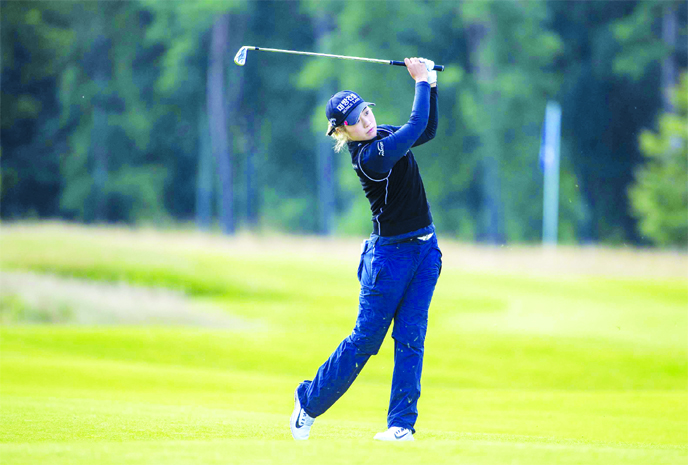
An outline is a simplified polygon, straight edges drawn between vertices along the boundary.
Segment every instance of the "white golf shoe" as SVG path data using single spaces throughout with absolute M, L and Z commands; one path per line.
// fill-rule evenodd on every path
M 390 427 L 386 432 L 377 433 L 374 437 L 375 440 L 388 441 L 414 441 L 413 434 L 411 430 L 401 427 Z
M 309 416 L 301 406 L 298 396 L 298 386 L 294 393 L 295 404 L 293 413 L 291 414 L 290 421 L 290 426 L 292 435 L 295 440 L 306 440 L 308 439 L 311 427 L 315 419 Z

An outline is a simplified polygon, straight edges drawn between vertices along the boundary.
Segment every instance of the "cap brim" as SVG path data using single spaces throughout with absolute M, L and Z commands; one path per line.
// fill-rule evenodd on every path
M 356 106 L 348 115 L 345 120 L 345 124 L 350 125 L 355 125 L 358 121 L 360 117 L 361 112 L 368 106 L 375 106 L 375 103 L 367 102 L 362 102 Z

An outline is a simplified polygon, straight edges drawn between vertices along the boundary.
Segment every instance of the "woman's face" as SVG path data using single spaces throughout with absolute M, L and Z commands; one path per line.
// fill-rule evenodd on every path
M 364 141 L 374 139 L 377 135 L 377 128 L 376 121 L 371 108 L 367 106 L 361 113 L 358 121 L 355 125 L 344 126 L 345 129 L 352 141 Z

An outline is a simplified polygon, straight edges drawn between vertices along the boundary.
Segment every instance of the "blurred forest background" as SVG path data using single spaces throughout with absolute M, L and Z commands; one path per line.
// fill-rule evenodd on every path
M 404 68 L 250 51 L 244 68 L 233 64 L 234 54 L 244 45 L 400 60 L 408 56 L 423 56 L 447 67 L 439 76 L 440 124 L 435 141 L 416 150 L 437 227 L 445 237 L 490 243 L 533 243 L 542 240 L 543 180 L 538 158 L 546 102 L 556 100 L 562 109 L 559 239 L 562 243 L 653 245 L 684 248 L 688 241 L 687 50 L 688 3 L 684 1 L 167 1 L 4 1 L 0 4 L 2 25 L 2 177 L 1 220 L 58 219 L 81 222 L 169 225 L 191 223 L 202 229 L 219 228 L 228 235 L 241 230 L 320 234 L 368 234 L 371 228 L 369 207 L 346 154 L 334 154 L 325 130 L 324 104 L 335 91 L 351 88 L 376 104 L 377 122 L 402 125 L 410 113 L 414 86 Z

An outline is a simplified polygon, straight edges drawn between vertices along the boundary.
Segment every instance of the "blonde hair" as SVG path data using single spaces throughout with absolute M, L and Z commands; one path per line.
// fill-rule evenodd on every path
M 336 127 L 330 137 L 331 137 L 335 140 L 334 151 L 338 153 L 342 151 L 347 144 L 351 139 L 350 137 L 344 128 L 340 126 L 341 127 Z M 332 123 L 328 123 L 328 128 L 326 134 L 329 134 L 333 127 Z

